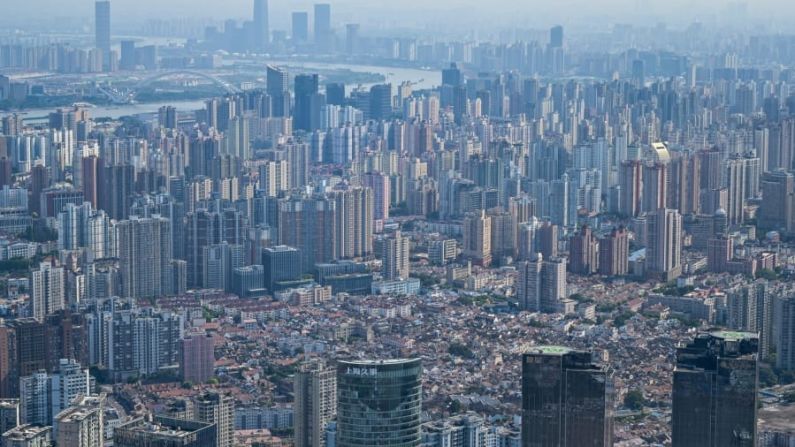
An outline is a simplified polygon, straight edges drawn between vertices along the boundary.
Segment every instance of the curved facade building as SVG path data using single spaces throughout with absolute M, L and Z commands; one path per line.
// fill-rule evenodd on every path
M 339 447 L 412 447 L 421 445 L 421 414 L 422 392 L 421 377 L 422 367 L 420 359 L 401 359 L 380 361 L 339 361 L 337 368 L 338 404 L 338 434 L 337 438 Z

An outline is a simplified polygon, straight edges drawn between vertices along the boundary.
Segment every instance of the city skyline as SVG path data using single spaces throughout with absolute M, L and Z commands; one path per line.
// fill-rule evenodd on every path
M 379 13 L 368 13 L 369 4 L 360 0 L 336 0 L 329 2 L 335 11 L 333 20 L 340 29 L 345 21 L 355 21 L 365 24 L 372 21 L 390 23 L 397 26 L 422 28 L 443 19 L 449 7 L 463 8 L 464 14 L 459 14 L 458 19 L 477 24 L 477 17 L 485 14 L 494 19 L 500 18 L 503 22 L 478 27 L 484 30 L 496 31 L 506 26 L 521 27 L 523 23 L 533 26 L 551 26 L 558 23 L 585 28 L 594 17 L 607 18 L 617 24 L 632 20 L 642 20 L 650 26 L 659 21 L 667 22 L 670 27 L 684 27 L 681 11 L 687 11 L 686 20 L 710 23 L 720 22 L 735 25 L 751 19 L 764 26 L 783 26 L 795 11 L 786 0 L 764 0 L 748 3 L 725 0 L 713 0 L 696 5 L 680 0 L 665 2 L 661 0 L 615 0 L 597 5 L 583 0 L 568 0 L 562 4 L 537 1 L 520 7 L 508 0 L 499 0 L 489 8 L 483 8 L 479 0 L 458 0 L 450 4 L 421 2 L 417 0 L 410 0 L 398 6 L 379 5 Z M 224 18 L 250 21 L 252 8 L 248 1 L 238 0 L 220 5 L 209 1 L 201 7 L 187 0 L 172 0 L 166 3 L 158 3 L 148 0 L 137 2 L 130 0 L 113 0 L 114 16 L 124 17 L 126 21 L 149 19 L 178 14 L 183 17 L 194 19 Z M 93 3 L 73 0 L 78 9 L 68 2 L 56 2 L 52 0 L 33 0 L 28 6 L 7 5 L 10 18 L 17 15 L 24 18 L 31 7 L 41 16 L 41 11 L 46 11 L 44 17 L 85 17 L 82 7 L 87 12 Z M 271 24 L 279 29 L 289 29 L 292 11 L 312 12 L 315 1 L 290 2 L 271 0 L 269 4 Z M 417 12 L 423 12 L 424 19 L 411 18 Z M 764 20 L 775 13 L 776 21 Z M 561 14 L 561 10 L 577 12 Z M 467 15 L 466 11 L 473 12 L 477 15 Z
M 585 5 L 580 1 L 483 4 L 473 0 L 375 5 L 358 0 L 288 4 L 279 0 L 248 0 L 224 4 L 166 2 L 101 0 L 57 20 L 60 8 L 35 0 L 0 20 L 0 432 L 3 445 L 78 447 L 252 447 L 776 447 L 795 444 L 795 31 L 781 31 L 791 7 L 775 1 L 751 4 L 713 0 L 685 12 L 658 0 L 624 0 Z

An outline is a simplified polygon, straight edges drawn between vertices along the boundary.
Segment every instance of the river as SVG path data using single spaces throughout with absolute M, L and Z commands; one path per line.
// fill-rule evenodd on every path
M 385 82 L 390 83 L 395 87 L 405 81 L 409 81 L 413 84 L 415 89 L 431 89 L 441 85 L 441 71 L 437 70 L 426 70 L 415 68 L 387 67 L 381 66 L 318 62 L 295 60 L 270 60 L 269 64 L 291 68 L 300 68 L 308 71 L 321 69 L 326 70 L 348 70 L 358 72 L 375 73 L 384 76 Z M 365 88 L 373 84 L 364 84 Z
M 268 60 L 269 64 L 288 67 L 290 69 L 313 70 L 330 70 L 337 69 L 380 74 L 385 77 L 385 82 L 392 84 L 394 89 L 405 80 L 411 82 L 415 89 L 430 89 L 441 85 L 441 72 L 437 70 L 425 70 L 421 69 L 350 64 L 341 64 L 317 62 L 294 60 Z M 91 108 L 90 113 L 93 118 L 106 118 L 117 119 L 118 117 L 157 112 L 160 107 L 167 105 L 174 106 L 181 112 L 188 112 L 204 108 L 204 100 L 171 101 L 119 105 L 97 106 Z M 40 121 L 57 108 L 45 108 L 43 109 L 30 109 L 19 112 L 26 115 L 26 121 Z M 365 88 L 373 84 L 364 84 Z

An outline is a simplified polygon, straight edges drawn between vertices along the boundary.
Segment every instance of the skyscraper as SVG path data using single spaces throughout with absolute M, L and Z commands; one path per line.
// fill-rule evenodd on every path
M 668 203 L 668 207 L 679 210 L 682 215 L 692 214 L 700 212 L 701 205 L 700 188 L 700 180 L 701 170 L 700 163 L 701 159 L 692 153 L 684 153 L 672 159 L 668 166 L 669 170 L 668 176 L 669 180 Z
M 580 230 L 579 234 L 574 235 L 570 241 L 570 249 L 569 270 L 574 273 L 585 275 L 596 273 L 598 268 L 600 247 L 598 240 L 586 224 Z
M 120 69 L 125 70 L 131 70 L 135 68 L 137 64 L 136 49 L 135 47 L 136 43 L 134 40 L 122 40 L 120 44 L 121 48 L 119 66 Z
M 550 47 L 555 48 L 562 48 L 564 41 L 564 30 L 562 26 L 558 25 L 550 28 Z
M 530 221 L 518 224 L 516 240 L 517 240 L 517 261 L 528 261 L 535 257 L 535 254 L 538 253 L 536 237 L 538 228 L 538 223 L 537 219 L 533 218 Z
M 142 310 L 135 307 L 134 300 L 115 297 L 96 301 L 94 312 L 86 316 L 86 324 L 89 335 L 88 339 L 89 364 L 98 366 L 107 371 L 116 380 L 135 375 L 149 375 L 164 367 L 175 367 L 179 362 L 179 341 L 183 334 L 182 327 L 183 321 L 180 315 L 168 311 Z
M 373 190 L 374 200 L 374 215 L 373 217 L 374 221 L 384 221 L 388 219 L 391 202 L 391 185 L 389 176 L 381 172 L 371 172 L 364 175 L 361 183 Z
M 170 227 L 170 220 L 158 217 L 141 219 L 134 216 L 132 219 L 118 222 L 116 226 L 119 261 L 122 285 L 122 296 L 134 298 L 152 298 L 172 293 L 170 269 L 170 263 L 172 259 L 172 247 Z
M 135 187 L 135 167 L 130 164 L 122 164 L 102 166 L 102 160 L 100 160 L 98 171 L 98 186 L 97 191 L 98 195 L 99 209 L 104 209 L 112 219 L 122 220 L 128 218 L 131 204 L 131 198 L 134 193 Z
M 264 266 L 256 264 L 238 268 L 233 272 L 234 278 L 234 293 L 243 298 L 248 298 L 265 294 L 264 285 Z
M 761 188 L 763 200 L 760 205 L 758 217 L 760 229 L 781 231 L 786 234 L 795 234 L 795 175 L 782 169 L 771 172 L 765 172 L 761 179 Z
M 442 85 L 440 88 L 440 99 L 442 107 L 454 106 L 456 90 L 464 83 L 464 78 L 462 72 L 455 63 L 451 63 L 449 67 L 442 69 Z M 456 114 L 456 120 L 461 120 L 457 112 Z M 459 112 L 463 112 L 463 110 L 459 110 Z
M 145 312 L 139 313 L 133 322 L 132 352 L 138 375 L 143 375 L 155 374 L 162 366 L 177 366 L 179 361 L 179 341 L 183 333 L 182 328 L 183 320 L 179 315 L 166 311 L 160 311 L 149 314 Z
M 727 215 L 730 225 L 734 225 L 742 223 L 744 216 L 744 207 L 747 199 L 755 197 L 758 191 L 760 182 L 760 162 L 758 158 L 752 157 L 742 157 L 736 156 L 725 161 L 725 185 L 728 193 L 727 210 Z
M 585 446 L 604 447 L 612 446 L 613 430 L 613 384 L 612 373 L 604 366 L 593 362 L 591 353 L 558 346 L 539 346 L 522 355 L 522 447 L 546 446 L 567 447 L 581 447 Z
M 620 190 L 619 213 L 629 217 L 635 217 L 640 213 L 643 188 L 642 165 L 639 161 L 623 161 L 619 168 L 619 184 Z
M 558 226 L 547 221 L 546 221 L 536 228 L 535 242 L 537 249 L 536 251 L 542 254 L 545 259 L 558 258 L 558 242 L 559 228 Z
M 209 245 L 203 248 L 204 264 L 203 278 L 204 282 L 203 287 L 209 289 L 218 289 L 230 292 L 233 290 L 233 274 L 234 270 L 244 265 L 244 253 L 243 246 L 239 244 L 229 244 L 225 242 L 219 244 Z
M 81 158 L 81 165 L 82 187 L 84 198 L 89 203 L 96 209 L 99 205 L 98 199 L 99 164 L 100 161 L 98 157 L 93 155 Z
M 732 260 L 734 253 L 734 240 L 722 235 L 717 235 L 716 237 L 710 238 L 707 242 L 707 271 L 714 273 L 722 273 L 728 271 L 728 262 Z
M 83 396 L 76 398 L 77 402 L 68 406 L 65 410 L 56 415 L 54 425 L 58 446 L 100 447 L 104 446 L 104 394 L 101 396 Z
M 705 190 L 709 191 L 720 188 L 722 184 L 721 161 L 722 155 L 720 151 L 715 148 L 714 149 L 697 152 L 700 160 L 701 175 L 700 176 L 700 187 Z M 716 209 L 707 209 L 702 210 L 707 213 L 713 213 Z
M 0 189 L 4 186 L 10 186 L 13 184 L 12 169 L 12 160 L 8 157 L 4 155 L 0 155 Z
M 619 276 L 628 274 L 629 242 L 628 231 L 622 227 L 614 230 L 609 234 L 599 240 L 599 274 L 607 276 Z
M 392 114 L 392 84 L 378 84 L 372 86 L 370 89 L 369 106 L 369 115 L 367 118 L 375 120 L 382 120 L 389 119 Z
M 331 47 L 331 4 L 314 4 L 314 40 L 320 51 L 328 51 Z
M 216 424 L 216 441 L 215 446 L 220 447 L 232 447 L 234 443 L 234 397 L 216 392 L 209 392 L 197 397 L 195 401 L 195 414 L 197 420 L 204 422 Z
M 410 249 L 409 238 L 402 236 L 400 230 L 386 237 L 381 242 L 381 250 L 380 257 L 382 261 L 382 277 L 387 280 L 408 279 L 410 266 L 409 261 Z
M 631 77 L 633 85 L 637 88 L 642 88 L 645 84 L 645 64 L 643 60 L 637 59 L 632 61 L 631 70 Z
M 224 143 L 222 150 L 222 155 L 230 155 L 244 161 L 251 158 L 251 150 L 250 145 L 251 139 L 249 135 L 249 119 L 243 116 L 236 116 L 229 120 L 227 131 L 224 136 Z
M 570 191 L 571 187 L 568 175 L 564 173 L 560 179 L 551 181 L 551 189 L 549 199 L 556 206 L 551 206 L 550 218 L 552 223 L 559 226 L 566 227 L 571 223 L 575 216 L 571 216 L 571 212 L 574 207 L 570 206 Z
M 345 39 L 346 46 L 345 46 L 347 54 L 357 54 L 359 51 L 359 37 L 360 25 L 355 23 L 346 25 L 346 41 Z
M 180 376 L 182 381 L 198 384 L 203 383 L 213 377 L 215 357 L 214 356 L 214 340 L 212 336 L 204 333 L 195 333 L 186 336 L 180 343 Z
M 303 43 L 308 41 L 309 37 L 308 13 L 303 11 L 299 12 L 292 12 L 292 38 L 295 43 Z
M 59 363 L 59 373 L 49 374 L 43 371 L 20 379 L 20 412 L 24 423 L 43 425 L 51 425 L 55 416 L 69 406 L 78 395 L 89 395 L 91 390 L 90 385 L 90 377 L 88 369 L 83 369 L 80 364 L 73 360 L 61 359 Z
M 505 260 L 509 258 L 513 258 L 516 254 L 517 240 L 517 223 L 515 218 L 511 213 L 504 211 L 500 208 L 489 210 L 488 214 L 491 220 L 491 241 L 492 259 Z
M 330 83 L 326 85 L 326 100 L 327 104 L 332 105 L 343 105 L 345 101 L 346 97 L 346 91 L 345 84 L 341 83 Z
M 561 306 L 562 302 L 566 297 L 566 263 L 564 259 L 558 258 L 544 259 L 542 254 L 538 253 L 535 258 L 518 265 L 517 294 L 520 308 L 527 311 L 551 313 L 562 311 Z
M 295 376 L 294 381 L 295 447 L 326 447 L 325 431 L 327 424 L 333 420 L 337 411 L 337 383 L 336 370 L 320 361 L 312 361 L 303 365 Z
M 0 327 L 0 358 L 5 359 L 0 365 L 0 397 L 19 397 L 19 378 L 41 371 L 51 373 L 58 370 L 61 359 L 73 359 L 87 365 L 86 326 L 82 314 L 60 311 L 46 317 L 43 322 L 30 318 L 20 318 L 7 322 Z
M 287 160 L 281 160 L 277 161 L 266 161 L 259 165 L 259 189 L 266 197 L 277 197 L 280 193 L 289 189 L 289 168 Z
M 787 357 L 786 352 L 793 352 L 785 347 L 786 342 L 772 340 L 774 334 L 773 327 L 781 328 L 782 321 L 775 322 L 776 317 L 780 317 L 788 311 L 781 308 L 775 309 L 776 303 L 776 298 L 787 295 L 786 289 L 782 290 L 765 280 L 761 279 L 751 283 L 739 284 L 726 290 L 727 298 L 727 317 L 726 326 L 733 330 L 755 333 L 759 333 L 759 358 L 765 360 L 770 356 L 771 346 L 777 346 L 778 354 L 776 359 L 780 360 Z M 780 336 L 785 331 L 778 331 Z
M 280 288 L 280 283 L 285 282 L 294 281 L 300 278 L 302 270 L 302 260 L 300 252 L 296 248 L 285 246 L 265 247 L 262 252 L 262 262 L 264 269 L 264 286 L 272 293 Z
M 58 213 L 58 250 L 74 250 L 88 246 L 88 221 L 93 212 L 91 204 L 87 202 L 81 205 L 67 204 L 64 208 L 62 212 Z
M 547 55 L 547 64 L 548 69 L 552 74 L 559 75 L 563 73 L 565 65 L 564 64 L 565 56 L 563 48 L 564 42 L 564 31 L 562 26 L 556 26 L 550 29 L 550 38 Z
M 364 187 L 358 187 L 340 191 L 333 192 L 337 220 L 336 229 L 336 240 L 337 258 L 342 259 L 358 258 L 371 255 L 373 251 L 373 212 L 374 202 L 372 189 Z
M 43 322 L 46 316 L 60 310 L 64 310 L 66 305 L 65 296 L 65 275 L 64 268 L 58 264 L 54 258 L 50 260 L 40 263 L 38 269 L 31 272 L 30 277 L 31 303 L 32 316 L 39 322 Z
M 272 115 L 275 117 L 281 117 L 288 116 L 290 112 L 289 75 L 287 71 L 283 69 L 274 66 L 268 65 L 267 68 L 266 91 L 271 100 Z
M 396 360 L 364 360 L 338 361 L 337 366 L 338 411 L 337 416 L 337 446 L 342 447 L 365 447 L 372 446 L 395 447 L 418 447 L 421 442 L 422 367 L 420 359 L 398 359 Z
M 774 306 L 775 324 L 774 322 L 775 331 L 778 336 L 776 341 L 777 355 L 777 367 L 784 370 L 795 371 L 795 290 L 790 289 L 780 292 L 780 296 L 776 297 Z
M 475 263 L 486 267 L 490 265 L 492 258 L 491 239 L 492 241 L 492 220 L 491 216 L 487 215 L 483 209 L 478 213 L 469 213 L 464 220 L 462 229 L 463 233 L 463 252 L 464 256 L 471 258 Z
M 269 21 L 268 0 L 254 0 L 254 5 L 253 20 L 255 40 L 254 45 L 255 49 L 262 50 L 268 47 L 270 39 Z
M 310 167 L 312 162 L 311 157 L 311 148 L 310 144 L 299 139 L 294 139 L 279 147 L 284 149 L 286 153 L 289 170 L 289 179 L 288 184 L 289 188 L 299 190 L 305 187 L 309 183 Z M 314 112 L 318 112 L 317 100 L 323 101 L 322 95 L 313 95 L 310 107 Z M 310 121 L 310 126 L 316 129 L 318 116 L 314 113 Z
M 176 129 L 178 121 L 177 109 L 173 106 L 161 106 L 158 111 L 158 123 L 161 128 L 168 129 Z
M 186 215 L 185 241 L 187 268 L 187 283 L 189 287 L 202 287 L 204 283 L 204 247 L 225 242 L 236 245 L 244 244 L 244 230 L 246 221 L 242 213 L 232 208 L 216 211 L 209 211 L 205 209 L 199 209 Z
M 677 349 L 677 361 L 673 376 L 672 447 L 733 447 L 755 446 L 757 441 L 757 414 L 758 368 L 757 362 L 758 340 L 756 334 L 737 332 L 700 333 L 690 344 Z
M 463 84 L 464 80 L 462 72 L 455 63 L 451 63 L 450 67 L 442 69 L 442 84 L 450 86 L 457 86 Z
M 323 196 L 293 197 L 279 204 L 279 239 L 280 243 L 297 248 L 302 256 L 302 272 L 312 272 L 316 263 L 324 263 L 335 259 L 336 234 L 335 202 Z
M 296 130 L 311 131 L 318 129 L 320 125 L 320 113 L 321 109 L 325 104 L 325 96 L 319 94 L 319 76 L 316 74 L 309 75 L 305 74 L 295 76 L 295 104 L 293 112 L 294 120 L 294 127 Z
M 667 165 L 659 163 L 649 164 L 643 166 L 641 204 L 641 211 L 650 213 L 667 206 L 668 188 L 668 176 Z
M 103 58 L 107 58 L 109 56 L 111 48 L 111 8 L 110 1 L 102 0 L 95 3 L 95 47 L 103 51 Z
M 682 217 L 676 210 L 661 208 L 647 217 L 646 226 L 648 245 L 646 249 L 646 268 L 647 276 L 659 278 L 664 281 L 669 281 L 681 275 L 682 269 L 681 259 L 682 241 Z

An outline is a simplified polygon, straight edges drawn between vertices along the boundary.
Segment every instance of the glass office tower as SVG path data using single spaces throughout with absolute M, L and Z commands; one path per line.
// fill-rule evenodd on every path
M 408 447 L 419 446 L 421 442 L 421 414 L 422 392 L 421 378 L 422 368 L 420 359 L 399 359 L 378 361 L 339 361 L 337 368 L 338 406 L 337 421 L 337 443 L 339 447 Z
M 678 349 L 673 381 L 672 447 L 751 447 L 756 445 L 757 415 L 758 366 L 757 362 L 758 338 L 754 333 L 720 331 L 699 334 L 692 343 Z
M 611 446 L 613 435 L 613 384 L 611 372 L 603 366 L 592 362 L 592 353 L 556 346 L 540 346 L 523 355 L 522 388 L 522 447 L 584 447 L 588 446 L 599 447 Z

